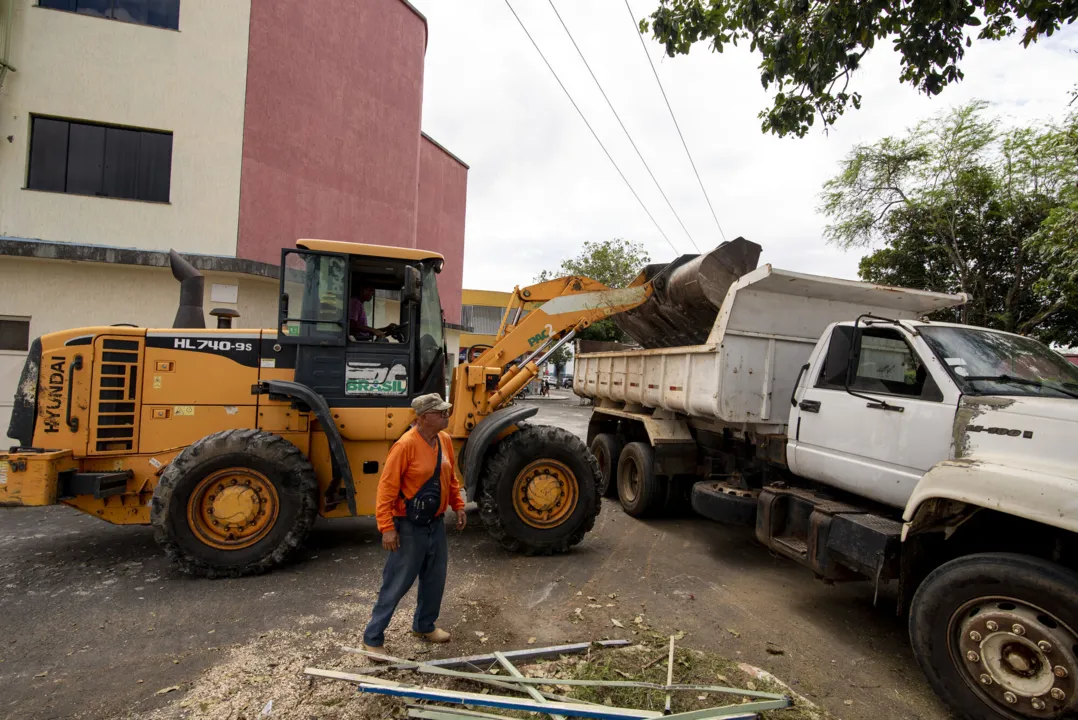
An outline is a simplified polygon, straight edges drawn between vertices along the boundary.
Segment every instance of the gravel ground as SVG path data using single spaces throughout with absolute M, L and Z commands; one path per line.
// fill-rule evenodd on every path
M 0 718 L 257 718 L 272 699 L 271 718 L 376 717 L 346 693 L 298 677 L 305 664 L 355 663 L 339 646 L 358 644 L 379 582 L 383 556 L 372 519 L 320 521 L 295 561 L 268 576 L 213 581 L 184 577 L 165 561 L 146 527 L 113 527 L 65 507 L 0 510 Z M 722 527 L 696 517 L 634 521 L 607 499 L 594 531 L 576 551 L 556 558 L 526 558 L 504 554 L 485 534 L 473 510 L 464 533 L 450 532 L 450 575 L 441 624 L 455 634 L 452 644 L 431 649 L 406 635 L 415 596 L 405 598 L 386 643 L 391 653 L 429 657 L 528 647 L 611 637 L 644 640 L 651 634 L 685 633 L 678 644 L 771 672 L 819 707 L 847 720 L 948 717 L 925 684 L 910 654 L 902 621 L 894 616 L 894 598 L 883 591 L 876 609 L 868 584 L 825 586 L 795 564 L 772 556 L 745 530 Z M 538 401 L 540 420 L 584 435 L 590 410 L 558 397 Z

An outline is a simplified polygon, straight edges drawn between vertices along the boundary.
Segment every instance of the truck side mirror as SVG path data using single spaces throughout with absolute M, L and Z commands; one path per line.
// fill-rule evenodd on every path
M 421 298 L 421 278 L 419 270 L 412 266 L 406 266 L 404 273 L 404 282 L 402 290 L 402 300 L 407 303 L 418 303 Z

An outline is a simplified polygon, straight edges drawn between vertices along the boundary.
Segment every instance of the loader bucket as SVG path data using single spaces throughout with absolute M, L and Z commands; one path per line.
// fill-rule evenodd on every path
M 645 280 L 654 281 L 654 293 L 642 306 L 613 317 L 616 324 L 644 348 L 670 347 L 705 343 L 729 288 L 736 280 L 757 267 L 762 246 L 740 237 L 725 243 L 704 255 L 685 255 L 668 264 L 650 265 L 644 269 Z

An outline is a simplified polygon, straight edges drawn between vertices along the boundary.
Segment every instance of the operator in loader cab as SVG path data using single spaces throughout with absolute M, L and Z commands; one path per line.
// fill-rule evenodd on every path
M 384 548 L 389 552 L 378 597 L 363 637 L 364 650 L 381 653 L 384 643 L 384 633 L 400 601 L 418 578 L 417 602 L 412 627 L 413 634 L 432 642 L 443 643 L 450 641 L 450 633 L 436 627 L 446 580 L 448 552 L 443 516 L 448 506 L 456 512 L 456 530 L 463 530 L 466 524 L 465 505 L 455 471 L 456 464 L 451 437 L 443 431 L 447 427 L 451 406 L 435 393 L 418 396 L 412 403 L 417 422 L 391 448 L 377 487 L 376 517 Z
M 362 284 L 362 280 L 360 274 L 354 274 L 352 278 L 352 286 L 354 290 L 349 305 L 349 322 L 348 333 L 350 341 L 371 341 L 382 338 L 396 330 L 398 326 L 392 323 L 382 328 L 375 328 L 369 325 L 364 305 L 375 296 L 375 289 Z

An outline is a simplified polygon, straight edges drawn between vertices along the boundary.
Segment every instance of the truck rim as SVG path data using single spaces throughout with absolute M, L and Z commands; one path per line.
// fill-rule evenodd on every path
M 534 461 L 521 470 L 515 479 L 513 493 L 514 507 L 518 516 L 526 523 L 535 528 L 544 529 L 560 525 L 576 508 L 579 496 L 578 482 L 574 473 L 562 463 L 549 459 L 543 459 Z
M 187 509 L 188 524 L 196 536 L 207 545 L 224 550 L 236 550 L 248 547 L 258 542 L 272 529 L 279 512 L 279 499 L 275 486 L 265 475 L 249 468 L 235 467 L 219 470 L 208 475 L 199 482 L 190 496 Z
M 634 502 L 639 495 L 642 479 L 642 472 L 635 461 L 631 460 L 625 464 L 623 471 L 623 482 L 619 482 L 619 492 L 624 501 L 630 503 Z
M 1055 717 L 1076 707 L 1075 679 L 1078 673 L 1078 635 L 1052 614 L 1031 604 L 1009 597 L 983 597 L 966 603 L 951 617 L 949 637 L 949 649 L 952 660 L 961 670 L 965 680 L 981 697 L 1011 717 Z

